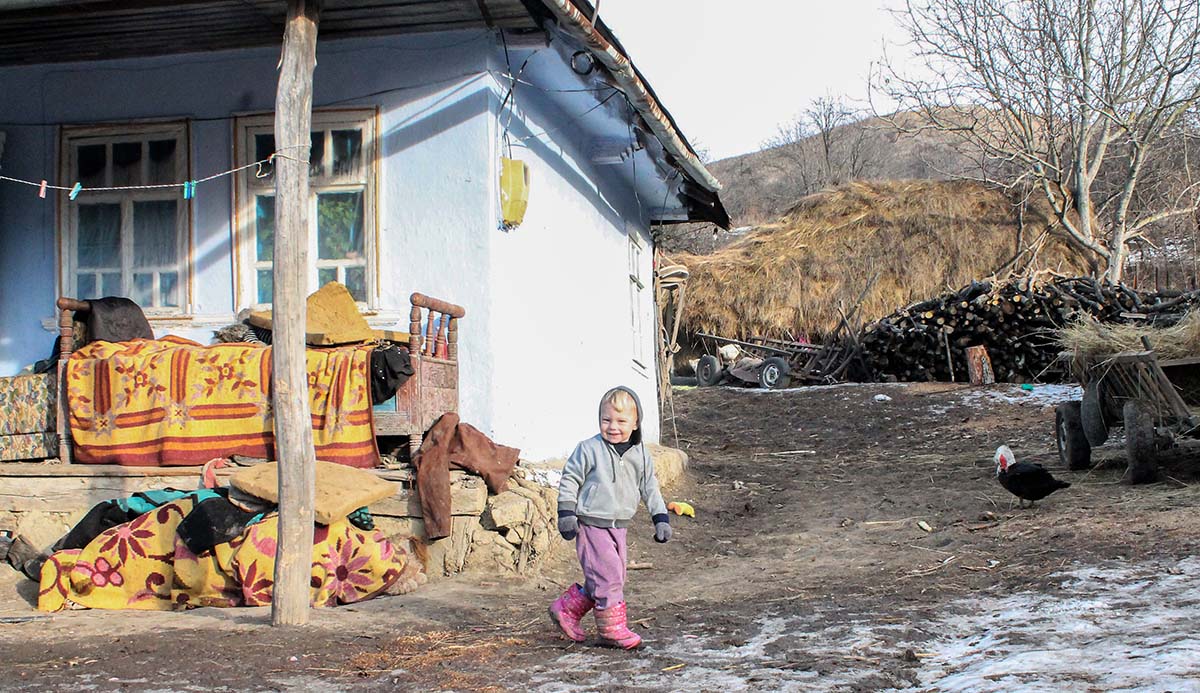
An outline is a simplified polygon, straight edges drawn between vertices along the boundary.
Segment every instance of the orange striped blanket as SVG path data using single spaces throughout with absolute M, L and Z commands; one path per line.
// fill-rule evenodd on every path
M 167 336 L 159 340 L 139 340 L 121 343 L 93 342 L 72 354 L 66 366 L 67 400 L 77 462 L 139 466 L 177 466 L 202 464 L 213 458 L 237 454 L 275 460 L 271 391 L 271 348 L 244 344 L 201 345 L 183 338 Z M 374 467 L 379 459 L 373 429 L 368 370 L 370 345 L 307 350 L 308 391 L 317 459 L 359 467 Z

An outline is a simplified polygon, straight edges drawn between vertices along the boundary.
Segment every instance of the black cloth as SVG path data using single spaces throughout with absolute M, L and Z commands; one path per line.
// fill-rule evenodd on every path
M 241 535 L 249 525 L 262 519 L 263 513 L 250 512 L 240 509 L 227 499 L 227 489 L 218 489 L 219 497 L 205 499 L 196 504 L 178 526 L 176 532 L 191 552 L 199 554 L 220 544 L 226 543 Z
M 631 440 L 621 443 L 612 444 L 619 456 L 623 456 L 635 443 Z
M 45 359 L 35 362 L 33 369 L 33 373 L 38 374 L 44 374 L 56 371 L 60 355 L 61 335 L 55 337 L 50 355 Z
M 69 532 L 58 540 L 52 547 L 52 552 L 67 549 L 82 549 L 97 536 L 107 529 L 114 527 L 137 518 L 141 513 L 135 512 L 113 500 L 108 500 L 95 505 Z
M 370 373 L 372 404 L 378 404 L 384 402 L 393 397 L 398 389 L 414 372 L 408 351 L 393 343 L 388 343 L 383 346 L 378 347 L 372 351 L 370 365 Z
M 110 297 L 88 300 L 91 308 L 83 319 L 86 323 L 89 341 L 123 342 L 141 338 L 150 340 L 154 339 L 154 334 L 141 308 L 133 300 L 123 297 Z

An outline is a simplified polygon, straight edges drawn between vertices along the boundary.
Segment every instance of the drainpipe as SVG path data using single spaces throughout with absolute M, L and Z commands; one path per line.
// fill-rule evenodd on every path
M 683 140 L 635 70 L 630 60 L 600 34 L 590 19 L 586 16 L 569 0 L 542 0 L 543 4 L 555 15 L 561 29 L 584 45 L 608 70 L 633 107 L 642 117 L 648 126 L 679 166 L 704 188 L 715 193 L 721 189 L 721 184 L 706 168 Z

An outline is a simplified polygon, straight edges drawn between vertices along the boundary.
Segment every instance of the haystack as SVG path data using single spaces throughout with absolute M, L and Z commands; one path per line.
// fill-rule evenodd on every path
M 1053 229 L 1052 216 L 1027 206 L 1023 214 L 1003 192 L 971 181 L 916 181 L 855 182 L 803 198 L 779 222 L 759 228 L 709 256 L 679 255 L 671 259 L 689 267 L 688 304 L 683 316 L 683 329 L 736 337 L 789 334 L 817 339 L 831 332 L 839 323 L 839 306 L 849 310 L 874 276 L 878 277 L 864 299 L 855 320 L 869 321 L 886 315 L 900 307 L 999 272 L 1051 269 L 1069 275 L 1086 273 L 1085 265 Z
M 1085 319 L 1076 322 L 1059 332 L 1059 342 L 1064 350 L 1085 361 L 1096 361 L 1123 351 L 1144 351 L 1142 338 L 1146 337 L 1159 359 L 1179 359 L 1200 355 L 1200 312 L 1190 312 L 1175 324 L 1167 327 L 1132 324 L 1105 324 L 1092 319 Z

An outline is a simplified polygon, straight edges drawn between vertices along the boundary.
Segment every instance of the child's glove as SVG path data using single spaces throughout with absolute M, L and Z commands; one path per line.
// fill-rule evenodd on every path
M 673 532 L 669 522 L 655 522 L 655 541 L 659 543 L 665 543 L 670 540 Z
M 574 513 L 560 514 L 557 523 L 557 528 L 564 540 L 569 541 L 575 539 L 578 533 L 578 521 L 577 517 Z

